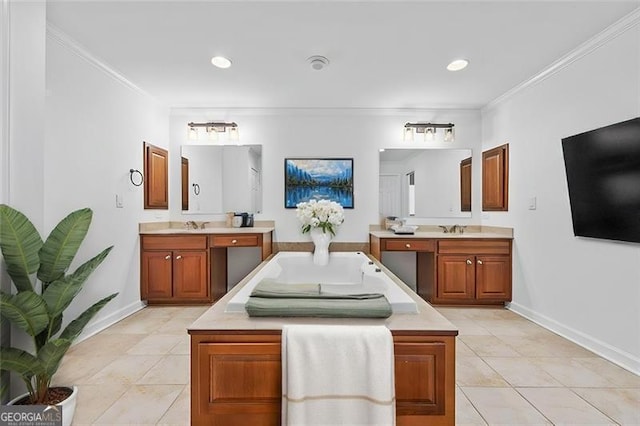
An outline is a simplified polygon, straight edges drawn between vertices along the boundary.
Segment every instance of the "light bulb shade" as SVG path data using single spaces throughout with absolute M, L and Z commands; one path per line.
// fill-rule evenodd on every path
M 444 131 L 444 141 L 447 142 L 452 142 L 455 140 L 455 136 L 454 129 L 452 128 L 445 128 Z
M 237 126 L 233 126 L 235 127 L 230 127 L 229 132 L 229 140 L 234 141 L 239 141 L 239 131 Z
M 211 141 L 218 141 L 218 132 L 215 127 L 207 127 L 206 130 L 208 134 L 208 140 Z
M 188 129 L 188 140 L 189 140 L 193 141 L 198 140 L 198 132 L 196 127 L 193 127 L 189 126 Z
M 413 142 L 414 138 L 414 133 L 412 128 L 410 127 L 404 127 L 403 130 L 403 141 L 412 142 Z
M 435 133 L 436 129 L 431 127 L 428 127 L 424 129 L 424 140 L 427 141 L 433 141 L 435 138 Z

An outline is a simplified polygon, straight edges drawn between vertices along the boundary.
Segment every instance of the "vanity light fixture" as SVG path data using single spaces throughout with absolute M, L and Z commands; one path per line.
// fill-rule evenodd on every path
M 204 127 L 208 135 L 208 139 L 211 141 L 217 141 L 220 133 L 225 133 L 229 127 L 229 134 L 228 139 L 235 141 L 239 140 L 238 127 L 237 123 L 233 122 L 228 123 L 226 122 L 212 122 L 200 123 L 190 122 L 188 125 L 188 140 L 198 140 L 198 127 Z
M 444 142 L 454 142 L 454 124 L 450 123 L 445 124 L 429 123 L 406 123 L 403 130 L 404 137 L 404 141 L 414 141 L 414 133 L 423 133 L 425 141 L 435 141 L 436 129 L 444 129 Z

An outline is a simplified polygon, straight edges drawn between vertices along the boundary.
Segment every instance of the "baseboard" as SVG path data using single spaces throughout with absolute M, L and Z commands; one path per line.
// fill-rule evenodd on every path
M 625 369 L 635 374 L 640 375 L 640 359 L 627 352 L 623 351 L 584 333 L 562 324 L 555 320 L 528 308 L 512 301 L 507 307 L 510 310 L 565 338 L 591 351 Z
M 109 315 L 94 322 L 90 322 L 84 329 L 83 331 L 74 342 L 74 345 L 79 343 L 96 334 L 128 316 L 140 310 L 146 306 L 142 301 L 137 301 Z

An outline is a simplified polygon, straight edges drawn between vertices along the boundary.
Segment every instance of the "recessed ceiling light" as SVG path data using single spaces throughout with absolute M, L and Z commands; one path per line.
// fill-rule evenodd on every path
M 459 59 L 451 62 L 446 68 L 450 71 L 458 71 L 463 69 L 466 68 L 469 63 L 469 61 L 464 59 Z
M 231 66 L 231 62 L 228 58 L 221 56 L 214 56 L 216 57 L 212 57 L 211 62 L 213 65 L 219 68 L 225 69 L 230 67 Z

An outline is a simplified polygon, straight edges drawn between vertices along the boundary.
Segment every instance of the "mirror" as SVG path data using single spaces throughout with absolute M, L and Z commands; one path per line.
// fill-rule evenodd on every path
M 183 214 L 219 214 L 231 211 L 240 212 L 259 213 L 262 207 L 261 166 L 261 145 L 182 145 L 181 150 L 181 166 L 182 206 Z
M 472 151 L 468 149 L 386 149 L 380 152 L 379 163 L 379 211 L 382 216 L 395 216 L 405 218 L 448 218 L 471 217 L 471 161 Z

